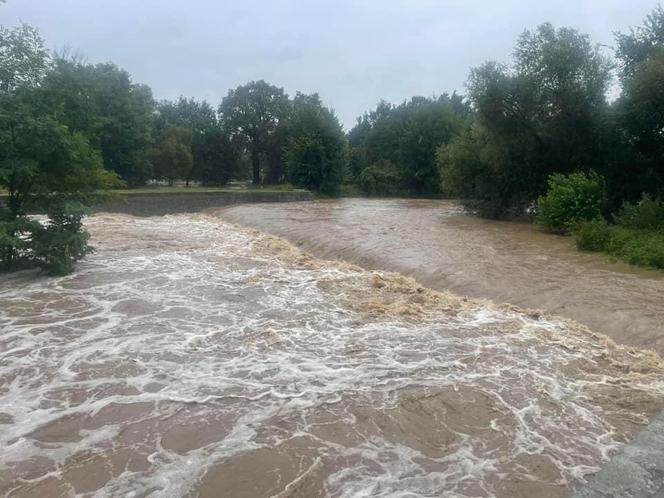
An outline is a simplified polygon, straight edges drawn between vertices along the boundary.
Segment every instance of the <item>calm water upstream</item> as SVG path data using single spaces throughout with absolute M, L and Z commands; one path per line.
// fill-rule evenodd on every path
M 278 238 L 232 224 L 218 216 L 202 214 L 143 218 L 100 214 L 87 221 L 96 249 L 71 276 L 41 279 L 29 272 L 0 278 L 0 495 L 10 497 L 384 497 L 566 497 L 664 407 L 664 363 L 655 353 L 625 348 L 571 320 L 431 290 L 404 276 L 313 258 Z M 417 274 L 419 268 L 441 288 L 446 281 L 458 292 L 478 295 L 501 286 L 517 286 L 500 300 L 540 293 L 552 302 L 573 301 L 560 286 L 568 281 L 577 296 L 603 277 L 604 293 L 621 306 L 601 308 L 633 318 L 637 332 L 658 319 L 654 295 L 663 283 L 647 274 L 623 273 L 572 252 L 564 239 L 544 238 L 522 226 L 480 224 L 458 215 L 448 203 L 347 202 L 237 207 L 223 213 L 307 243 L 317 253 Z M 573 276 L 555 276 L 555 269 L 577 269 Z M 632 294 L 644 293 L 642 316 Z M 585 301 L 591 307 L 600 302 L 597 294 L 588 294 Z
M 543 233 L 530 224 L 487 220 L 463 214 L 456 203 L 445 201 L 418 200 L 348 200 L 269 205 L 241 205 L 222 210 L 222 217 L 281 236 L 319 257 L 349 261 L 371 269 L 391 270 L 412 276 L 427 287 L 539 309 L 572 318 L 625 344 L 654 349 L 664 355 L 664 273 L 611 262 L 603 255 L 578 252 L 569 238 Z

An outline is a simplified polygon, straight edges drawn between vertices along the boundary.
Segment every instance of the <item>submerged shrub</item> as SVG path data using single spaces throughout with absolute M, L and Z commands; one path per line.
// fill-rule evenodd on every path
M 605 250 L 610 238 L 610 225 L 603 219 L 598 218 L 594 220 L 583 222 L 577 225 L 574 231 L 576 245 L 579 250 L 592 251 L 601 251 Z
M 568 175 L 554 174 L 550 176 L 548 182 L 549 188 L 547 194 L 538 198 L 537 215 L 537 222 L 547 229 L 558 232 L 570 232 L 580 223 L 600 218 L 606 199 L 606 189 L 604 179 L 596 173 L 592 171 L 588 173 L 576 172 Z
M 649 194 L 643 194 L 641 200 L 635 204 L 625 203 L 619 213 L 614 217 L 616 224 L 629 228 L 642 229 L 656 229 L 664 230 L 664 203 L 659 199 L 653 199 Z
M 34 233 L 40 229 L 42 225 L 26 216 L 19 216 L 14 218 L 10 218 L 4 221 L 0 221 L 0 270 L 8 270 L 19 261 L 27 264 L 31 263 L 32 254 L 31 247 Z
M 611 227 L 611 236 L 607 245 L 607 252 L 612 255 L 633 265 L 653 267 L 655 268 L 664 269 L 664 232 L 653 230 L 642 230 L 626 228 L 621 226 Z
M 76 262 L 92 251 L 92 248 L 88 245 L 89 235 L 82 227 L 82 219 L 87 213 L 87 209 L 79 203 L 68 203 L 52 207 L 49 213 L 49 220 L 47 225 L 43 226 L 33 234 L 32 247 L 32 257 L 38 265 L 51 275 L 63 275 L 72 272 Z
M 76 262 L 93 250 L 88 244 L 89 234 L 82 229 L 82 221 L 88 210 L 78 202 L 57 202 L 48 207 L 48 221 L 43 224 L 24 215 L 0 222 L 0 270 L 10 270 L 19 268 L 40 267 L 51 275 L 63 275 L 72 272 Z
M 664 269 L 664 230 L 630 228 L 620 225 L 611 225 L 602 219 L 580 223 L 574 231 L 577 248 L 581 250 L 594 251 L 603 251 L 618 259 L 634 265 L 655 268 Z

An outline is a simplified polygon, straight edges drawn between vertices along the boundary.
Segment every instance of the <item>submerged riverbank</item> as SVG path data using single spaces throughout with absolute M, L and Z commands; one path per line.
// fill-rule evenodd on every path
M 467 215 L 452 201 L 346 199 L 292 204 L 244 205 L 215 211 L 220 217 L 280 236 L 319 257 L 348 261 L 370 269 L 392 270 L 416 278 L 421 284 L 435 289 L 538 309 L 577 320 L 623 344 L 654 349 L 664 354 L 664 273 L 607 261 L 602 255 L 577 251 L 571 238 L 543 233 L 530 224 L 488 220 Z
M 62 496 L 93 492 L 116 496 L 218 496 L 220 492 L 236 497 L 392 496 L 396 494 L 512 497 L 569 496 L 664 406 L 664 363 L 653 353 L 626 349 L 572 321 L 428 289 L 399 274 L 367 271 L 355 266 L 315 259 L 279 239 L 205 215 L 181 215 L 151 218 L 99 214 L 87 221 L 97 252 L 85 259 L 73 275 L 41 280 L 26 272 L 0 280 L 0 333 L 1 423 L 0 491 L 10 496 Z

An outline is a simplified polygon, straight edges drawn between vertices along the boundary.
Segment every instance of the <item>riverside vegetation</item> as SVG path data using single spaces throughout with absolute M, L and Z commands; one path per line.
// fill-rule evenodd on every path
M 0 29 L 0 187 L 8 193 L 0 214 L 0 261 L 6 270 L 38 265 L 53 273 L 66 273 L 90 248 L 80 222 L 90 206 L 115 187 L 139 187 L 154 179 L 219 186 L 231 180 L 250 180 L 254 184 L 290 184 L 327 195 L 357 192 L 367 195 L 454 196 L 480 215 L 499 217 L 536 213 L 537 220 L 547 229 L 575 235 L 579 249 L 603 251 L 634 264 L 664 268 L 664 217 L 661 199 L 664 193 L 664 11 L 660 6 L 647 16 L 642 26 L 616 34 L 616 49 L 612 55 L 578 31 L 544 24 L 523 33 L 517 41 L 511 63 L 488 62 L 470 71 L 466 96 L 448 92 L 436 97 L 414 97 L 398 105 L 382 102 L 361 117 L 346 134 L 332 109 L 325 106 L 317 94 L 288 96 L 282 88 L 255 80 L 230 91 L 218 106 L 182 97 L 176 101 L 155 101 L 149 86 L 135 83 L 127 72 L 110 63 L 92 65 L 72 56 L 47 52 L 37 29 L 25 25 Z M 46 214 L 48 222 L 37 222 L 25 214 L 36 207 Z M 618 81 L 621 93 L 614 101 L 607 98 L 612 81 Z

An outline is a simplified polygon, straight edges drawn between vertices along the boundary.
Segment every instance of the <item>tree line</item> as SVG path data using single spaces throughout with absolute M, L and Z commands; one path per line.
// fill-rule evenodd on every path
M 28 254 L 45 265 L 47 257 L 34 248 L 57 236 L 73 259 L 87 248 L 79 224 L 86 207 L 110 187 L 142 185 L 152 179 L 222 185 L 234 179 L 260 184 L 287 183 L 331 195 L 356 191 L 365 195 L 450 196 L 462 199 L 468 206 L 489 217 L 530 212 L 546 192 L 552 175 L 579 172 L 599 175 L 606 186 L 606 212 L 617 211 L 623 203 L 637 201 L 644 192 L 655 198 L 664 194 L 664 11 L 660 6 L 648 15 L 642 26 L 617 34 L 613 56 L 577 30 L 544 24 L 523 33 L 516 42 L 511 62 L 489 62 L 470 70 L 466 95 L 447 93 L 433 97 L 414 97 L 396 105 L 381 101 L 345 133 L 333 110 L 323 104 L 318 94 L 288 96 L 283 89 L 261 80 L 231 89 L 218 105 L 183 97 L 175 101 L 157 101 L 148 86 L 134 82 L 129 74 L 112 63 L 95 64 L 46 50 L 37 29 L 25 25 L 0 28 L 0 185 L 9 195 L 1 214 L 0 250 L 6 265 Z M 37 226 L 24 216 L 31 202 L 49 214 L 51 224 Z

